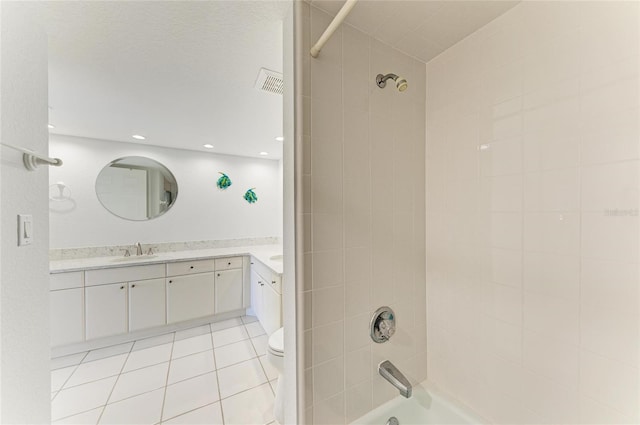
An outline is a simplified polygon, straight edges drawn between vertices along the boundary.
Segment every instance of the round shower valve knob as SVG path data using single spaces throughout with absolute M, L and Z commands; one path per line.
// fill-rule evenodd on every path
M 390 307 L 385 306 L 380 308 L 376 311 L 371 319 L 370 326 L 370 335 L 373 341 L 377 343 L 383 343 L 390 339 L 394 334 L 396 329 L 395 318 L 395 314 Z

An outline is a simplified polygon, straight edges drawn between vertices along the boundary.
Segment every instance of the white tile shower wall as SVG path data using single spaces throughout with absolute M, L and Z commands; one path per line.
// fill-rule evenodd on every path
M 638 2 L 524 2 L 427 64 L 427 259 L 429 379 L 495 423 L 639 423 L 639 313 L 640 280 L 638 275 L 639 207 L 639 17 Z
M 425 65 L 377 41 L 348 25 L 339 28 L 315 60 L 308 55 L 311 39 L 314 43 L 332 19 L 329 15 L 304 3 L 304 94 L 304 164 L 305 280 L 305 321 L 307 422 L 317 424 L 340 424 L 350 422 L 399 392 L 377 375 L 379 361 L 389 359 L 415 383 L 426 379 L 425 188 Z M 397 313 L 398 332 L 387 344 L 375 344 L 369 337 L 369 319 L 374 309 L 389 304 Z M 392 72 L 407 77 L 410 87 L 400 94 L 391 83 L 383 91 L 374 84 L 376 74 Z

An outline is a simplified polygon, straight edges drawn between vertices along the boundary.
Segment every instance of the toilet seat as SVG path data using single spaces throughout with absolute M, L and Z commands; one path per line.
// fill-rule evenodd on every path
M 284 357 L 284 329 L 280 328 L 271 335 L 268 340 L 268 351 L 273 355 L 279 357 Z

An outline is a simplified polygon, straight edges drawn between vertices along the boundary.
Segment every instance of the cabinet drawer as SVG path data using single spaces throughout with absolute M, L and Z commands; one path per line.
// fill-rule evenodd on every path
M 215 266 L 213 260 L 194 260 L 192 261 L 185 261 L 168 263 L 166 264 L 167 272 L 167 276 L 174 276 L 208 272 L 213 272 Z
M 222 271 L 232 269 L 238 269 L 243 267 L 243 261 L 242 257 L 229 257 L 225 258 L 221 258 L 215 259 L 215 271 Z
M 81 270 L 76 272 L 60 273 L 50 274 L 50 290 L 56 290 L 78 288 L 82 288 L 84 285 L 84 274 Z
M 126 282 L 130 281 L 151 279 L 164 277 L 164 264 L 156 264 L 154 265 L 149 265 L 111 268 L 85 271 L 85 286 L 92 286 L 113 283 Z

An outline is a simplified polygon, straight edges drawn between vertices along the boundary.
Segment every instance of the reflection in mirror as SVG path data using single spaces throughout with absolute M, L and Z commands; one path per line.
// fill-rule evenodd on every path
M 130 156 L 115 160 L 105 166 L 97 177 L 95 188 L 97 196 L 103 206 L 113 214 L 124 219 L 140 221 L 147 220 L 160 216 L 170 209 L 177 197 L 178 187 L 175 177 L 165 166 L 154 160 L 145 157 L 135 156 Z

